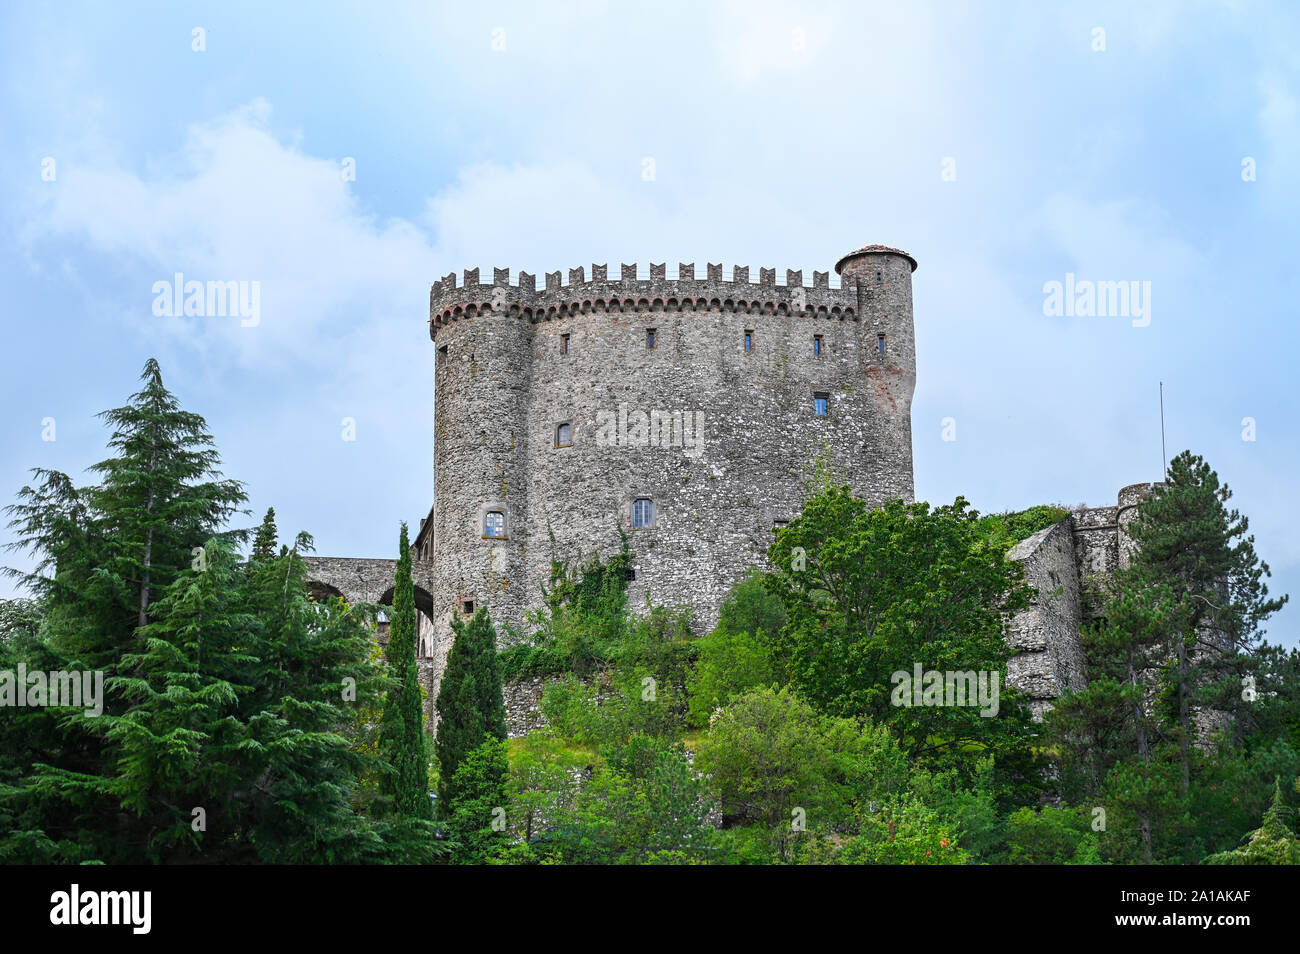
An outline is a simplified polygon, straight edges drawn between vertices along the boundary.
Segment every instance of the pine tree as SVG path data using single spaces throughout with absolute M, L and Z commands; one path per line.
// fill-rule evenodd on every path
M 454 808 L 457 795 L 455 775 L 463 759 L 490 738 L 504 740 L 507 736 L 501 678 L 496 653 L 496 635 L 487 610 L 481 606 L 468 623 L 453 618 L 454 641 L 443 677 L 437 702 L 439 720 L 435 747 L 440 767 L 439 794 L 440 809 L 444 816 Z
M 1129 530 L 1137 549 L 1129 569 L 1120 572 L 1121 583 L 1132 591 L 1168 587 L 1165 621 L 1165 670 L 1163 708 L 1180 753 L 1180 792 L 1188 794 L 1197 713 L 1213 709 L 1233 717 L 1233 741 L 1239 744 L 1251 715 L 1252 693 L 1242 691 L 1259 678 L 1258 654 L 1262 622 L 1286 604 L 1287 596 L 1270 600 L 1264 578 L 1269 575 L 1268 566 L 1256 557 L 1246 518 L 1226 505 L 1233 494 L 1203 459 L 1185 450 L 1171 462 L 1166 484 L 1157 486 L 1151 498 L 1142 504 Z
M 428 750 L 423 727 L 423 708 L 416 661 L 417 621 L 407 524 L 402 522 L 389 639 L 386 649 L 386 657 L 393 684 L 385 703 L 381 736 L 381 753 L 392 768 L 392 774 L 386 777 L 385 794 L 391 797 L 393 807 L 398 813 L 416 818 L 427 819 L 432 817 L 431 804 L 428 794 Z
M 278 537 L 278 531 L 276 525 L 274 508 L 270 507 L 267 511 L 256 532 L 250 562 L 258 562 L 268 560 L 275 556 Z

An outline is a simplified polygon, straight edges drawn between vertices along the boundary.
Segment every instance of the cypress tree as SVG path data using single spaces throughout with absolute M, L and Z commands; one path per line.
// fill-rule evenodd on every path
M 426 820 L 432 817 L 427 781 L 428 767 L 428 750 L 423 728 L 423 710 L 416 659 L 417 621 L 407 523 L 401 522 L 399 556 L 396 572 L 389 641 L 385 650 L 390 676 L 394 681 L 386 699 L 382 721 L 381 753 L 392 768 L 392 774 L 385 777 L 384 793 L 391 798 L 394 810 L 403 815 Z
M 444 815 L 453 809 L 458 795 L 454 776 L 462 761 L 489 738 L 505 741 L 507 735 L 501 677 L 496 652 L 495 631 L 486 608 L 480 607 L 468 623 L 453 618 L 454 641 L 443 677 L 437 702 L 439 717 L 436 748 L 440 769 L 439 802 Z

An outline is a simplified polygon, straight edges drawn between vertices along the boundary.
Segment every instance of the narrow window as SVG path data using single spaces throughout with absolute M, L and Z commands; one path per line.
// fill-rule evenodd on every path
M 504 513 L 500 511 L 490 511 L 486 513 L 484 520 L 484 534 L 487 537 L 500 538 L 505 538 L 505 526 Z
M 878 353 L 882 356 L 886 354 L 886 335 L 883 333 L 878 333 Z
M 656 345 L 656 328 L 647 328 L 646 333 L 646 344 L 648 349 L 655 349 Z
M 473 600 L 465 600 L 463 603 L 463 610 L 466 615 L 473 615 L 475 611 L 475 605 Z
M 572 445 L 572 425 L 568 422 L 564 422 L 557 426 L 555 434 L 555 447 L 567 447 Z
M 648 528 L 653 526 L 654 518 L 654 504 L 650 498 L 638 498 L 633 502 L 632 511 L 632 527 L 637 528 Z
M 822 336 L 818 335 L 814 335 L 814 356 L 820 356 L 822 352 Z
M 747 352 L 752 350 L 752 330 L 747 329 L 744 333 L 744 350 Z
M 569 347 L 570 335 L 568 334 L 561 335 L 560 348 L 560 353 L 566 355 L 569 353 Z
M 877 282 L 881 282 L 883 279 L 883 275 L 882 271 L 877 271 L 876 278 Z
M 819 416 L 826 416 L 828 412 L 828 394 L 822 393 L 816 393 L 814 396 L 814 402 L 815 414 Z
M 446 363 L 448 355 L 448 345 L 444 345 L 438 348 L 438 365 L 441 366 Z

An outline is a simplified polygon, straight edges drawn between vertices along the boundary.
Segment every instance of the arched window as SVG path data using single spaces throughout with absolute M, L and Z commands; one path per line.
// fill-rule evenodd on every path
M 571 446 L 572 442 L 572 426 L 570 422 L 564 422 L 557 425 L 555 433 L 555 447 L 564 447 Z
M 505 521 L 504 512 L 497 510 L 487 511 L 484 517 L 484 536 L 494 538 L 503 538 L 506 536 L 505 527 Z
M 637 498 L 632 505 L 632 528 L 649 528 L 654 526 L 654 501 L 650 498 Z

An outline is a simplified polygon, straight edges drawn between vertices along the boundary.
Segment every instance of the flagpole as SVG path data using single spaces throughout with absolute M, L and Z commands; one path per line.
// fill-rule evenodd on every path
M 1163 401 L 1163 382 L 1160 382 L 1160 405 L 1161 427 L 1162 455 L 1162 462 L 1163 466 L 1162 481 L 1167 479 L 1168 473 L 1167 453 L 1165 439 L 1165 425 Z

